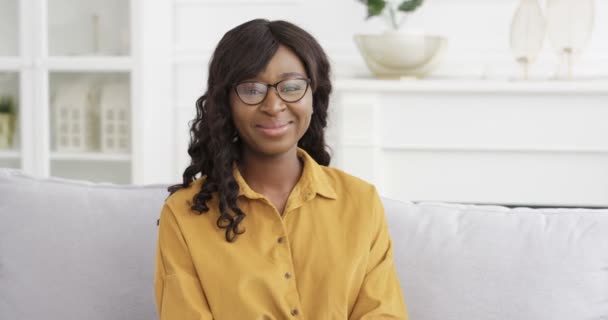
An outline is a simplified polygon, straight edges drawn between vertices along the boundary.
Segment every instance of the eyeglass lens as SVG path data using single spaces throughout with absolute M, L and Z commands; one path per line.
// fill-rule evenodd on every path
M 305 94 L 308 84 L 306 79 L 288 79 L 278 83 L 276 87 L 279 97 L 286 102 L 294 102 L 300 100 Z M 251 82 L 244 82 L 236 86 L 237 93 L 244 103 L 249 104 L 259 104 L 264 100 L 268 92 L 268 87 L 265 83 Z

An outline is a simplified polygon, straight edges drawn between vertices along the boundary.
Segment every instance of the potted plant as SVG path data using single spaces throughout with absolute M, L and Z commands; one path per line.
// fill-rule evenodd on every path
M 447 40 L 443 37 L 425 34 L 402 28 L 407 17 L 422 6 L 423 0 L 396 1 L 376 0 L 357 0 L 367 6 L 367 19 L 374 17 L 384 17 L 388 22 L 390 29 L 381 34 L 359 34 L 354 37 L 356 43 L 368 67 L 377 77 L 384 78 L 419 77 L 427 76 L 438 66 L 447 46 Z
M 8 96 L 0 97 L 0 149 L 7 149 L 12 146 L 12 138 L 14 130 L 13 128 L 14 106 L 14 102 L 12 98 Z
M 413 12 L 421 6 L 424 0 L 414 0 L 399 2 L 380 0 L 357 0 L 367 6 L 367 15 L 366 19 L 369 19 L 373 17 L 385 15 L 393 30 L 399 30 L 404 21 L 407 14 Z M 401 15 L 401 19 L 399 19 L 398 15 Z

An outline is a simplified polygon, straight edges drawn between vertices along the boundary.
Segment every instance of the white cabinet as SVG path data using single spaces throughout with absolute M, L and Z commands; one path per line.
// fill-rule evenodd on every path
M 527 205 L 608 206 L 608 81 L 540 82 L 473 81 L 459 80 L 391 81 L 356 79 L 340 79 L 335 82 L 335 95 L 330 118 L 329 141 L 334 150 L 333 165 L 376 184 L 381 194 L 396 199 Z
M 0 3 L 0 56 L 9 57 L 14 57 L 19 55 L 19 41 L 18 37 L 19 33 L 19 0 L 2 0 Z
M 173 171 L 170 156 L 165 156 L 172 140 L 171 109 L 167 101 L 172 94 L 170 80 L 170 56 L 155 48 L 170 42 L 158 31 L 158 37 L 144 36 L 144 31 L 154 34 L 157 30 L 170 29 L 170 21 L 156 16 L 166 16 L 172 2 L 163 0 L 145 4 L 140 0 L 92 0 L 84 1 L 62 0 L 1 0 L 0 8 L 0 96 L 11 97 L 15 104 L 16 127 L 12 146 L 0 150 L 0 167 L 20 168 L 29 173 L 41 177 L 52 176 L 118 183 L 145 183 L 166 182 Z M 146 160 L 154 158 L 155 166 L 146 165 Z M 143 106 L 147 101 L 155 101 L 158 105 Z M 158 139 L 159 130 L 167 135 Z
M 9 167 L 14 168 L 19 167 L 21 162 L 19 125 L 18 121 L 19 107 L 21 103 L 20 90 L 21 69 L 19 56 L 20 52 L 19 29 L 20 31 L 19 0 L 4 0 L 0 2 L 0 167 Z

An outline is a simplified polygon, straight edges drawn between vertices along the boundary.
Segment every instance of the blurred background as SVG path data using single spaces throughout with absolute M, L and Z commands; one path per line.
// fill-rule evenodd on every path
M 608 206 L 608 0 L 429 0 L 423 1 L 287 0 L 0 0 L 0 167 L 19 169 L 36 177 L 56 177 L 123 184 L 178 183 L 188 162 L 188 122 L 195 116 L 194 102 L 205 90 L 208 60 L 224 32 L 253 18 L 282 19 L 298 24 L 316 37 L 332 60 L 334 86 L 327 139 L 333 151 L 332 165 L 376 184 L 382 195 L 397 199 L 549 206 Z

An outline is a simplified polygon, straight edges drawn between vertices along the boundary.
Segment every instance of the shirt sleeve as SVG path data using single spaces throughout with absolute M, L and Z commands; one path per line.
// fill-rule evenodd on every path
M 155 291 L 156 302 L 160 320 L 173 320 L 177 319 L 184 320 L 209 320 L 213 319 L 207 300 L 195 269 L 185 240 L 174 214 L 166 203 L 162 210 L 159 225 L 158 240 L 156 256 Z
M 383 207 L 380 198 L 374 188 L 372 199 L 373 206 L 372 241 L 366 271 L 366 275 L 360 288 L 358 297 L 352 310 L 349 320 L 392 319 L 408 320 L 405 303 L 393 259 L 393 248 Z

